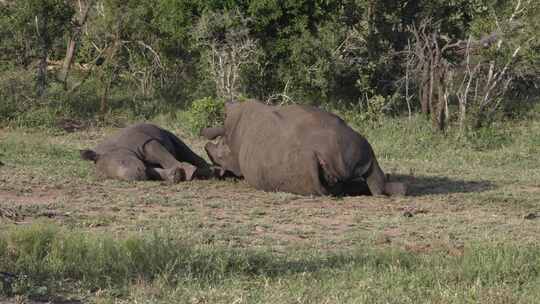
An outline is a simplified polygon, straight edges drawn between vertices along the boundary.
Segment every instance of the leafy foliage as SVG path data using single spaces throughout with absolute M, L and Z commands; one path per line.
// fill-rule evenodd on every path
M 1 119 L 15 122 L 20 102 L 37 106 L 59 104 L 50 100 L 56 97 L 57 77 L 66 55 L 66 38 L 79 26 L 77 18 L 85 5 L 89 5 L 88 19 L 81 29 L 81 35 L 69 80 L 60 96 L 81 100 L 91 92 L 94 96 L 83 112 L 102 118 L 125 108 L 141 117 L 147 117 L 176 108 L 185 108 L 195 100 L 207 97 L 232 98 L 243 96 L 279 102 L 309 103 L 334 108 L 347 107 L 360 110 L 367 103 L 385 100 L 384 113 L 395 115 L 419 111 L 421 98 L 412 87 L 406 96 L 403 86 L 407 68 L 401 55 L 412 42 L 410 27 L 429 17 L 437 26 L 441 39 L 452 43 L 472 37 L 478 40 L 495 32 L 502 45 L 496 43 L 474 55 L 484 62 L 506 63 L 516 46 L 521 48 L 506 73 L 512 80 L 497 112 L 516 117 L 532 109 L 540 94 L 537 84 L 540 73 L 540 42 L 537 37 L 540 30 L 540 5 L 534 1 L 457 0 L 377 1 L 366 0 L 292 1 L 235 1 L 156 0 L 152 1 L 87 0 L 75 1 L 47 0 L 0 1 L 0 70 L 12 74 L 31 75 L 46 85 L 49 95 L 42 97 L 40 92 L 28 84 L 19 90 L 12 91 L 7 77 L 0 78 L 0 92 L 6 101 L 0 108 Z M 65 112 L 61 107 L 51 111 L 60 116 L 77 115 L 77 111 Z M 46 76 L 37 61 L 46 55 Z M 444 56 L 452 64 L 457 64 L 455 53 Z
M 184 114 L 185 118 L 185 122 L 189 130 L 194 134 L 198 134 L 202 128 L 215 126 L 223 124 L 224 118 L 224 104 L 223 100 L 207 97 L 201 99 L 195 100 L 189 108 Z

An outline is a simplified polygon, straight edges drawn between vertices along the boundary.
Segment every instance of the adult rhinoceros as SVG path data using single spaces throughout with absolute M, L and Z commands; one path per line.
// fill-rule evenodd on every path
M 405 186 L 400 183 L 389 183 L 378 163 L 372 148 L 366 139 L 351 128 L 338 116 L 310 106 L 295 105 L 285 106 L 269 106 L 256 101 L 248 101 L 240 103 L 228 103 L 225 107 L 225 121 L 222 127 L 203 129 L 200 134 L 210 140 L 218 138 L 216 143 L 208 142 L 205 147 L 207 153 L 212 162 L 238 177 L 244 177 L 251 186 L 266 191 L 280 191 L 308 195 L 337 195 L 359 193 L 367 189 L 374 195 L 405 194 Z
M 195 177 L 204 178 L 210 177 L 213 171 L 208 163 L 196 154 L 176 136 L 170 132 L 152 124 L 142 123 L 125 128 L 102 142 L 94 150 L 86 149 L 80 151 L 82 159 L 93 161 L 96 165 L 97 175 L 124 180 L 163 180 L 175 183 L 184 180 L 190 180 Z

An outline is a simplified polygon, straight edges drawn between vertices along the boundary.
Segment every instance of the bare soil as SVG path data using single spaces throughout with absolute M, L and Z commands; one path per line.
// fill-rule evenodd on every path
M 463 178 L 430 174 L 436 164 L 427 163 L 425 169 L 412 175 L 411 168 L 381 159 L 382 168 L 392 168 L 394 179 L 408 183 L 410 195 L 403 197 L 306 197 L 285 193 L 269 193 L 256 190 L 240 180 L 204 181 L 185 182 L 175 185 L 157 182 L 125 182 L 96 179 L 92 165 L 77 158 L 78 149 L 91 146 L 113 130 L 89 129 L 60 136 L 39 134 L 21 138 L 20 134 L 0 129 L 0 138 L 9 140 L 21 146 L 21 159 L 13 156 L 5 159 L 6 165 L 0 168 L 0 228 L 12 225 L 26 225 L 43 220 L 69 227 L 104 233 L 115 233 L 119 236 L 129 232 L 166 228 L 197 238 L 202 242 L 225 244 L 229 246 L 270 246 L 279 251 L 287 247 L 303 246 L 334 250 L 360 244 L 375 246 L 395 246 L 419 253 L 428 253 L 434 250 L 445 250 L 452 254 L 459 254 L 465 243 L 473 241 L 520 242 L 535 242 L 540 230 L 537 220 L 525 218 L 527 214 L 540 211 L 538 200 L 540 186 L 533 182 L 529 184 L 513 183 L 488 176 L 480 180 L 474 177 L 477 172 L 466 170 Z M 45 156 L 32 154 L 32 141 L 37 137 L 46 137 Z M 202 153 L 203 140 L 186 138 L 197 153 Z M 59 161 L 54 153 L 65 154 L 60 170 L 54 162 Z M 42 157 L 43 162 L 31 160 Z

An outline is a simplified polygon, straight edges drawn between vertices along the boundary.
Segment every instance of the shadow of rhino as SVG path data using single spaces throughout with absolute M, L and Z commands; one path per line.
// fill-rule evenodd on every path
M 407 196 L 416 196 L 458 193 L 465 193 L 482 192 L 492 190 L 496 188 L 495 184 L 490 181 L 484 180 L 458 180 L 447 177 L 433 176 L 424 176 L 402 175 L 396 174 L 398 175 L 392 175 L 392 179 L 397 181 L 407 183 Z

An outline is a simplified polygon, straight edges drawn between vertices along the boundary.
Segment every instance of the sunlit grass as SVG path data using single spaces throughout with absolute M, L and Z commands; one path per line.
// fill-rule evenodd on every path
M 0 167 L 0 263 L 2 295 L 47 299 L 58 297 L 102 303 L 128 302 L 206 303 L 534 303 L 539 297 L 540 274 L 539 225 L 535 215 L 540 216 L 540 164 L 536 157 L 540 148 L 540 123 L 536 120 L 500 123 L 496 130 L 460 135 L 452 130 L 445 135 L 433 133 L 421 118 L 390 119 L 379 125 L 356 127 L 371 142 L 384 171 L 409 183 L 410 196 L 403 198 L 358 197 L 350 198 L 320 198 L 256 191 L 241 181 L 197 181 L 172 185 L 156 182 L 123 182 L 96 178 L 92 164 L 79 159 L 78 149 L 92 147 L 116 128 L 93 128 L 68 134 L 57 130 L 3 129 L 0 133 L 0 157 L 5 166 Z M 203 140 L 187 135 L 180 123 L 160 117 L 159 121 L 181 137 L 199 154 L 203 154 Z M 406 210 L 411 210 L 412 217 L 402 216 Z

